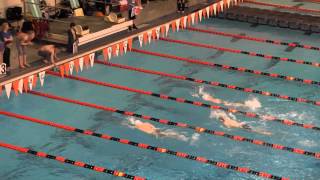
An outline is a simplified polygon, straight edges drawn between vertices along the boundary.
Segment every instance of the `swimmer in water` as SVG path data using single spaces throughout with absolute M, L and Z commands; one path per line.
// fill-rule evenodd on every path
M 130 118 L 128 119 L 131 125 L 135 128 L 145 133 L 156 136 L 157 137 L 168 137 L 184 141 L 188 141 L 188 139 L 187 137 L 172 130 L 168 130 L 162 131 L 158 128 L 157 128 L 153 125 L 149 123 L 143 122 L 139 120 L 135 120 L 134 118 Z
M 225 127 L 230 128 L 237 128 L 244 129 L 248 131 L 257 133 L 270 136 L 273 133 L 262 130 L 255 130 L 250 126 L 247 124 L 243 122 L 239 122 L 235 120 L 230 118 L 229 116 L 224 113 L 217 113 L 219 121 L 222 122 Z

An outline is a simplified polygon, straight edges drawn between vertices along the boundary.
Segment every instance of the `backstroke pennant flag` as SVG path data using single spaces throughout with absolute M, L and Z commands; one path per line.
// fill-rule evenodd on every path
M 160 26 L 159 26 L 157 27 L 156 27 L 155 31 L 156 29 L 156 39 L 159 39 L 160 37 Z
M 128 47 L 128 40 L 125 40 L 123 43 L 123 48 L 125 55 L 127 53 Z
M 40 84 L 43 88 L 45 76 L 45 71 L 44 71 L 42 72 L 41 72 L 38 74 L 40 82 Z M 70 74 L 72 74 L 71 68 L 71 61 L 73 64 L 72 67 L 73 70 L 74 62 L 72 61 L 71 60 L 70 64 L 69 68 L 70 66 Z
M 33 86 L 34 76 L 32 75 L 28 77 L 28 86 L 31 91 L 33 88 Z M 62 66 L 61 66 L 59 67 L 64 67 Z
M 176 20 L 175 23 L 177 24 L 175 24 L 177 32 L 179 31 L 180 23 L 181 19 L 180 21 L 180 18 Z
M 12 87 L 12 83 L 7 83 L 9 84 L 5 84 L 5 88 L 6 94 L 9 100 L 10 96 L 10 95 Z
M 82 73 L 83 70 L 84 58 L 82 57 L 80 58 L 79 59 L 79 64 L 80 70 Z
M 165 25 L 166 31 L 165 35 L 168 36 L 168 34 L 170 27 L 170 23 L 168 23 Z
M 203 10 L 199 10 L 198 12 L 199 18 L 200 23 L 202 20 Z
M 193 26 L 195 23 L 195 13 L 192 13 L 191 16 L 191 20 Z
M 91 53 L 89 56 L 90 63 L 91 67 L 93 67 L 95 58 L 95 53 Z
M 143 44 L 143 37 L 144 35 L 143 34 L 139 34 L 138 37 L 139 42 L 140 46 L 141 48 Z
M 18 91 L 18 87 L 19 81 L 17 80 L 12 83 L 12 84 L 14 92 L 16 96 L 20 93 Z
M 75 66 L 74 61 L 70 61 L 69 64 L 69 71 L 71 75 L 73 74 L 74 64 Z M 39 76 L 40 78 L 40 74 L 39 72 Z
M 206 6 L 206 10 L 207 18 L 211 17 L 210 16 L 210 6 L 208 6 L 207 8 Z
M 112 57 L 112 47 L 111 46 L 107 48 L 108 54 L 109 61 Z
M 183 27 L 185 30 L 187 26 L 188 16 L 185 16 L 183 19 L 183 25 L 184 23 Z
M 220 7 L 222 13 L 224 9 L 224 2 L 222 1 L 220 1 Z
M 214 16 L 218 15 L 217 14 L 217 3 L 215 3 L 214 5 L 213 3 Z
M 18 90 L 21 95 L 23 92 L 23 79 L 20 79 L 18 85 Z
M 148 39 L 149 45 L 151 43 L 152 37 L 152 30 L 151 30 L 147 32 Z

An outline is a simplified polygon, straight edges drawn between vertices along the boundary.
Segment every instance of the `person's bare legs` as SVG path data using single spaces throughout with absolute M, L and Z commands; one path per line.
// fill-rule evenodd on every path
M 27 67 L 31 67 L 30 64 L 27 63 L 27 55 L 25 53 L 23 56 L 23 64 Z
M 21 68 L 25 68 L 24 64 L 23 55 L 18 55 L 19 67 Z

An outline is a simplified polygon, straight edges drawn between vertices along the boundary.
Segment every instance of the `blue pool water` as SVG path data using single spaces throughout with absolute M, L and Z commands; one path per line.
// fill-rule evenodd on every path
M 226 138 L 202 134 L 196 135 L 194 131 L 152 123 L 158 128 L 165 130 L 171 129 L 186 136 L 189 140 L 185 141 L 169 138 L 158 138 L 128 127 L 126 117 L 112 113 L 53 100 L 28 94 L 24 94 L 7 100 L 4 94 L 0 99 L 0 108 L 4 110 L 68 125 L 83 129 L 88 129 L 118 137 L 184 152 L 235 165 L 249 167 L 253 169 L 295 179 L 316 180 L 320 179 L 320 162 L 314 158 L 246 143 L 233 141 Z M 245 180 L 262 178 L 214 167 L 200 163 L 100 139 L 73 133 L 12 118 L 1 116 L 0 140 L 6 142 L 97 165 L 120 170 L 136 175 L 159 180 L 186 179 Z M 101 105 L 113 107 L 138 113 L 185 123 L 225 132 L 316 152 L 320 151 L 319 133 L 314 131 L 297 127 L 290 127 L 274 122 L 267 122 L 238 115 L 235 117 L 240 121 L 248 122 L 252 126 L 270 131 L 274 134 L 268 137 L 238 129 L 227 129 L 214 118 L 210 118 L 210 110 L 203 108 L 114 89 L 47 75 L 44 87 L 36 90 L 43 92 Z M 187 76 L 207 80 L 220 82 L 315 100 L 320 99 L 319 87 L 265 77 L 213 68 L 130 52 L 123 57 L 113 58 L 111 62 Z M 212 62 L 289 75 L 320 81 L 319 69 L 309 66 L 283 62 L 271 62 L 260 58 L 176 44 L 160 41 L 142 48 L 146 50 L 205 60 Z M 74 180 L 117 179 L 109 175 L 98 173 L 40 158 L 3 149 L 0 149 L 0 180 L 31 180 L 39 179 L 54 180 Z M 192 96 L 201 85 L 190 82 L 177 80 L 95 64 L 93 68 L 79 73 L 79 76 L 97 80 L 199 101 L 203 100 Z M 320 108 L 312 105 L 294 102 L 211 86 L 204 86 L 205 91 L 219 98 L 233 102 L 243 102 L 254 97 L 258 98 L 263 106 L 255 112 L 294 120 L 301 123 L 312 123 L 319 126 Z M 217 45 L 225 47 L 254 51 L 277 56 L 320 62 L 319 52 L 297 48 L 290 52 L 286 52 L 286 47 L 278 46 L 187 31 L 170 34 L 170 38 Z M 301 32 L 263 26 L 253 27 L 248 24 L 225 20 L 209 19 L 195 27 L 249 35 L 292 42 L 301 42 L 319 47 L 319 35 L 306 36 Z M 134 42 L 134 47 L 138 48 L 138 42 Z

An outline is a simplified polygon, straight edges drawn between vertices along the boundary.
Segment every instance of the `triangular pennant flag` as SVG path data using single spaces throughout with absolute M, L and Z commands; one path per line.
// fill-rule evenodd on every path
M 156 33 L 156 39 L 159 39 L 160 37 L 160 27 L 158 27 L 160 26 L 156 27 L 155 31 Z
M 169 29 L 170 27 L 170 23 L 168 23 L 164 26 L 166 27 L 166 31 L 165 35 L 168 36 Z
M 186 29 L 187 28 L 187 24 L 188 16 L 185 16 L 183 19 L 183 28 Z
M 77 74 L 79 71 L 79 59 L 76 59 L 74 62 L 75 67 Z
M 123 43 L 123 48 L 125 55 L 127 53 L 128 47 L 128 40 L 125 40 Z
M 10 95 L 12 87 L 12 83 L 7 83 L 9 84 L 5 84 L 5 88 L 6 94 L 9 100 L 10 96 Z
M 148 38 L 149 45 L 151 43 L 152 35 L 152 30 L 151 30 L 147 32 Z
M 162 37 L 165 37 L 166 27 L 164 25 L 160 27 L 160 32 L 161 30 Z
M 2 86 L 0 84 L 0 98 L 2 95 Z
M 177 24 L 175 24 L 177 32 L 179 31 L 180 23 L 180 21 L 182 20 L 178 19 L 174 22 Z
M 202 20 L 203 10 L 199 10 L 198 12 L 199 18 L 200 23 Z
M 108 50 L 109 49 L 105 48 L 102 50 L 103 56 L 105 58 L 103 58 L 105 62 L 107 62 L 109 58 L 108 57 Z
M 139 34 L 138 36 L 140 47 L 142 47 L 143 43 L 143 34 Z
M 61 75 L 61 77 L 64 77 L 64 65 L 60 65 L 59 69 L 60 69 L 60 75 Z M 29 79 L 29 86 L 30 86 L 30 79 Z M 32 81 L 33 81 L 33 78 Z M 30 78 L 30 77 L 29 78 Z
M 131 38 L 129 38 L 128 41 L 128 48 L 130 52 L 132 49 L 132 43 L 133 39 Z
M 123 51 L 124 46 L 123 48 L 123 42 L 120 42 L 119 45 L 119 52 L 122 57 L 124 50 Z
M 231 0 L 227 0 L 227 7 L 230 8 Z
M 188 21 L 187 19 L 188 23 L 189 28 L 191 25 L 191 15 L 188 15 Z
M 213 5 L 211 5 L 209 6 L 210 16 L 214 15 L 213 14 Z
M 198 24 L 199 14 L 200 13 L 195 13 L 195 23 Z
M 69 75 L 69 71 L 70 67 L 69 68 L 69 63 L 68 62 L 64 64 L 65 75 L 66 73 L 67 77 Z
M 117 45 L 115 44 L 113 45 L 112 46 L 112 54 L 114 57 L 117 56 Z
M 220 1 L 220 9 L 222 13 L 224 9 L 224 2 L 222 1 Z
M 90 64 L 91 67 L 93 67 L 95 58 L 95 53 L 91 53 L 89 56 Z
M 32 75 L 28 77 L 28 87 L 31 91 L 33 88 L 33 86 L 34 76 Z M 62 67 L 64 66 L 59 66 Z
M 157 38 L 156 33 L 156 28 L 155 28 L 153 29 L 152 30 L 152 39 L 155 40 Z
M 69 71 L 72 76 L 73 73 L 74 65 L 75 65 L 74 61 L 70 61 L 69 64 Z M 39 72 L 39 76 L 40 78 L 40 74 Z M 41 78 L 40 81 L 41 83 Z M 42 86 L 42 85 L 41 84 L 41 86 Z
M 202 12 L 203 19 L 204 18 L 206 18 L 206 13 L 207 15 L 206 10 L 207 9 L 202 9 L 203 14 Z
M 184 22 L 185 23 L 184 19 L 186 18 L 182 17 L 180 19 L 180 28 L 183 29 L 185 28 Z
M 14 91 L 15 95 L 17 96 L 19 94 L 18 90 L 19 80 L 17 80 L 12 83 L 12 84 Z
M 211 17 L 210 16 L 210 6 L 208 6 L 207 8 L 206 6 L 206 10 L 207 18 Z
M 193 26 L 195 23 L 195 13 L 192 13 L 191 16 L 191 20 Z
M 234 5 L 237 5 L 238 4 L 237 0 L 234 0 Z
M 108 48 L 108 59 L 111 60 L 112 56 L 112 47 L 108 47 L 107 50 Z
M 173 21 L 171 23 L 172 32 L 175 32 L 176 30 L 176 23 L 177 22 Z
M 83 70 L 84 58 L 82 57 L 80 58 L 79 59 L 79 64 L 80 70 L 82 73 Z
M 148 33 L 146 31 L 143 35 L 143 41 L 144 45 L 147 45 L 148 41 Z
M 45 71 L 41 72 L 37 75 L 39 75 L 40 84 L 43 88 L 45 76 Z M 72 71 L 70 71 L 70 74 L 72 74 Z M 69 67 L 71 68 L 71 64 Z M 71 61 L 72 63 L 74 62 L 72 61 Z M 73 64 L 72 67 L 73 69 Z
M 89 55 L 85 55 L 84 58 L 84 64 L 87 69 L 89 68 L 90 60 L 90 56 Z
M 29 80 L 28 79 L 30 78 L 27 77 L 23 79 L 23 83 L 24 91 L 27 92 L 28 90 L 28 86 Z
M 33 88 L 36 88 L 37 82 L 37 78 L 38 80 L 37 75 L 32 75 L 34 76 L 33 81 Z
M 218 15 L 217 14 L 217 3 L 215 3 L 214 5 L 213 3 L 214 16 Z
M 24 84 L 23 79 L 20 79 L 18 85 L 18 90 L 21 95 L 23 92 L 23 82 Z M 1 94 L 0 93 L 0 95 L 1 95 Z

